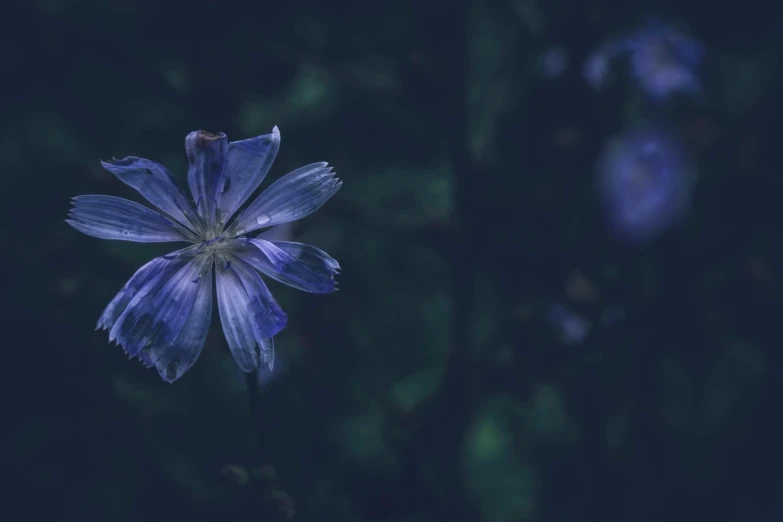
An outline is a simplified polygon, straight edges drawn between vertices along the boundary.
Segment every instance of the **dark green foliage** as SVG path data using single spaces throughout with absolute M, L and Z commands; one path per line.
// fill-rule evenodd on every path
M 603 37 L 639 21 L 634 4 L 572 1 L 362 2 L 338 13 L 323 3 L 191 3 L 187 15 L 172 4 L 123 0 L 46 1 L 26 3 L 17 19 L 28 36 L 4 51 L 25 87 L 8 82 L 0 140 L 0 189 L 4 193 L 0 245 L 6 265 L 3 395 L 6 399 L 2 467 L 14 475 L 8 498 L 21 501 L 32 519 L 47 514 L 58 520 L 258 520 L 436 522 L 703 520 L 750 520 L 751 508 L 783 517 L 770 506 L 783 496 L 780 322 L 782 275 L 779 144 L 780 87 L 774 26 L 735 27 L 736 8 L 709 12 L 685 5 L 681 16 L 711 52 L 703 98 L 651 112 L 618 77 L 606 93 L 592 92 L 575 69 L 554 80 L 536 75 L 535 58 L 553 43 L 567 48 L 574 64 Z M 340 292 L 315 299 L 271 282 L 270 288 L 293 320 L 276 341 L 280 372 L 262 380 L 256 420 L 250 419 L 245 376 L 237 371 L 215 324 L 197 366 L 173 386 L 127 359 L 92 328 L 105 305 L 141 263 L 167 251 L 165 246 L 104 243 L 78 235 L 62 222 L 71 195 L 109 193 L 140 200 L 100 168 L 98 160 L 132 153 L 164 163 L 185 182 L 181 140 L 194 128 L 225 132 L 235 140 L 267 132 L 278 124 L 284 142 L 269 180 L 300 165 L 323 160 L 334 166 L 345 186 L 318 214 L 296 225 L 291 239 L 321 247 L 341 263 Z M 643 249 L 615 243 L 602 227 L 591 177 L 604 139 L 635 121 L 667 119 L 700 163 L 693 205 L 683 223 Z M 566 303 L 593 326 L 582 344 L 568 345 L 546 316 L 552 303 Z

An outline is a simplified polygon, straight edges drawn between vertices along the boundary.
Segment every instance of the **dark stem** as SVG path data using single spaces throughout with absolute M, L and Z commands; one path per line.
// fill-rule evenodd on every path
M 424 18 L 441 20 L 440 30 L 434 33 L 428 25 L 419 36 L 421 46 L 431 54 L 432 70 L 411 74 L 414 91 L 431 100 L 423 114 L 428 114 L 433 134 L 442 138 L 445 143 L 454 175 L 454 204 L 453 221 L 447 232 L 445 251 L 449 267 L 452 304 L 449 337 L 449 353 L 442 385 L 429 402 L 422 405 L 418 413 L 419 423 L 407 442 L 404 461 L 417 469 L 407 471 L 406 478 L 412 478 L 419 491 L 429 491 L 430 514 L 437 520 L 479 521 L 480 515 L 467 497 L 462 479 L 460 449 L 474 409 L 475 375 L 470 356 L 470 320 L 473 307 L 473 286 L 477 271 L 476 262 L 477 230 L 475 226 L 479 176 L 468 157 L 466 140 L 467 134 L 466 79 L 465 62 L 467 42 L 467 3 L 430 5 Z M 428 463 L 432 473 L 425 473 Z
M 263 456 L 263 428 L 261 412 L 260 393 L 257 377 L 257 371 L 245 374 L 248 399 L 250 429 L 254 435 L 255 446 L 252 459 L 251 466 L 254 466 L 263 464 L 262 458 Z

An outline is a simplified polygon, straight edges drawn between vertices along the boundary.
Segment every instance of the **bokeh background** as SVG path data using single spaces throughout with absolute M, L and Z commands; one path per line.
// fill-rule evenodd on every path
M 780 9 L 770 2 L 612 2 L 605 0 L 377 0 L 373 2 L 157 2 L 137 0 L 33 0 L 6 3 L 1 53 L 0 236 L 3 263 L 2 464 L 4 520 L 197 521 L 564 521 L 783 520 L 783 356 L 780 349 L 783 272 L 780 147 Z M 100 166 L 99 159 L 136 155 L 160 161 L 184 179 L 183 137 L 192 130 L 224 131 L 233 140 L 267 133 L 280 126 L 283 144 L 269 180 L 311 161 L 329 161 L 345 184 L 320 212 L 279 233 L 321 247 L 341 262 L 340 292 L 320 297 L 269 284 L 291 320 L 277 340 L 279 365 L 256 384 L 235 369 L 216 319 L 200 359 L 184 377 L 170 386 L 92 329 L 103 308 L 139 266 L 169 247 L 106 242 L 81 235 L 64 223 L 71 196 L 94 193 L 141 199 Z M 676 223 L 644 244 L 611 235 L 596 188 L 596 166 L 607 140 L 651 115 L 664 122 L 695 161 L 688 209 Z M 649 15 L 676 24 L 705 46 L 699 94 L 652 106 L 619 61 L 604 89 L 596 90 L 584 79 L 582 63 L 603 40 L 641 25 Z

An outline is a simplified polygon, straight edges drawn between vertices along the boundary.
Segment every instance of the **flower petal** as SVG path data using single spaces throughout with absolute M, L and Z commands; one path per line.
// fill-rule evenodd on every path
M 273 360 L 270 352 L 273 348 L 271 338 L 281 330 L 287 322 L 287 316 L 276 303 L 258 274 L 237 257 L 229 255 L 224 267 L 216 266 L 216 277 L 218 300 L 218 307 L 225 336 L 235 360 L 244 371 L 250 372 Z
M 182 224 L 195 231 L 197 223 L 193 222 L 194 212 L 186 197 L 177 185 L 172 175 L 166 167 L 154 161 L 136 157 L 127 157 L 122 159 L 101 163 L 103 167 L 128 185 L 137 190 L 152 204 Z
M 187 229 L 152 210 L 138 203 L 118 197 L 99 195 L 87 195 L 73 198 L 74 208 L 70 211 L 67 223 L 81 232 L 91 236 L 103 239 L 129 241 L 145 243 L 194 240 L 196 238 Z
M 192 246 L 152 260 L 140 268 L 123 287 L 104 310 L 97 324 L 96 329 L 110 329 L 126 308 L 133 297 L 148 283 L 157 276 L 168 270 L 172 270 L 171 274 L 183 266 L 187 258 L 186 253 Z M 190 257 L 194 257 L 191 252 Z
M 129 355 L 136 356 L 147 346 L 172 344 L 180 333 L 194 305 L 200 285 L 200 278 L 209 276 L 208 270 L 211 260 L 210 256 L 198 255 L 180 268 L 177 264 L 171 265 L 179 270 L 166 270 L 150 279 L 135 295 L 112 327 L 109 338 L 122 346 Z
M 268 344 L 265 349 L 261 350 L 264 357 L 263 363 L 265 364 L 270 372 L 274 370 L 275 357 L 274 338 L 268 338 Z
M 196 210 L 208 229 L 212 229 L 217 220 L 216 212 L 218 196 L 224 185 L 224 172 L 225 168 L 228 142 L 225 133 L 214 134 L 200 130 L 189 133 L 185 141 L 186 156 L 188 163 L 188 183 L 196 206 Z
M 211 267 L 212 263 L 210 259 L 204 276 L 199 278 L 198 288 L 194 304 L 178 336 L 171 344 L 158 344 L 142 349 L 139 357 L 148 367 L 155 366 L 161 377 L 169 383 L 180 378 L 195 362 L 199 356 L 205 342 L 211 321 L 212 307 L 212 280 Z
M 280 135 L 279 130 L 276 125 L 270 133 L 253 138 L 229 143 L 228 147 L 226 168 L 224 174 L 224 181 L 218 204 L 222 223 L 227 223 L 241 205 L 247 200 L 263 181 L 275 159 L 280 145 Z
M 332 292 L 336 290 L 334 275 L 339 271 L 339 264 L 326 253 L 314 247 L 300 243 L 278 242 L 271 242 L 258 238 L 245 240 L 239 239 L 233 241 L 236 245 L 232 252 L 256 269 L 268 276 L 280 282 L 303 291 L 323 294 Z
M 271 185 L 264 191 L 241 213 L 231 228 L 235 235 L 241 235 L 261 228 L 268 227 L 300 219 L 310 214 L 322 206 L 341 187 L 341 182 L 335 177 L 327 163 L 322 162 L 304 166 L 284 176 Z

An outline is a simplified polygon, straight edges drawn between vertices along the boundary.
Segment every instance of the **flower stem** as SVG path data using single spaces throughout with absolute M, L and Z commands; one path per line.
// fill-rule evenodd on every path
M 262 458 L 263 456 L 263 428 L 261 412 L 260 394 L 257 376 L 257 371 L 245 374 L 247 394 L 248 394 L 249 418 L 250 429 L 253 434 L 253 438 L 255 442 L 255 448 L 253 451 L 252 465 L 259 465 L 263 464 Z

